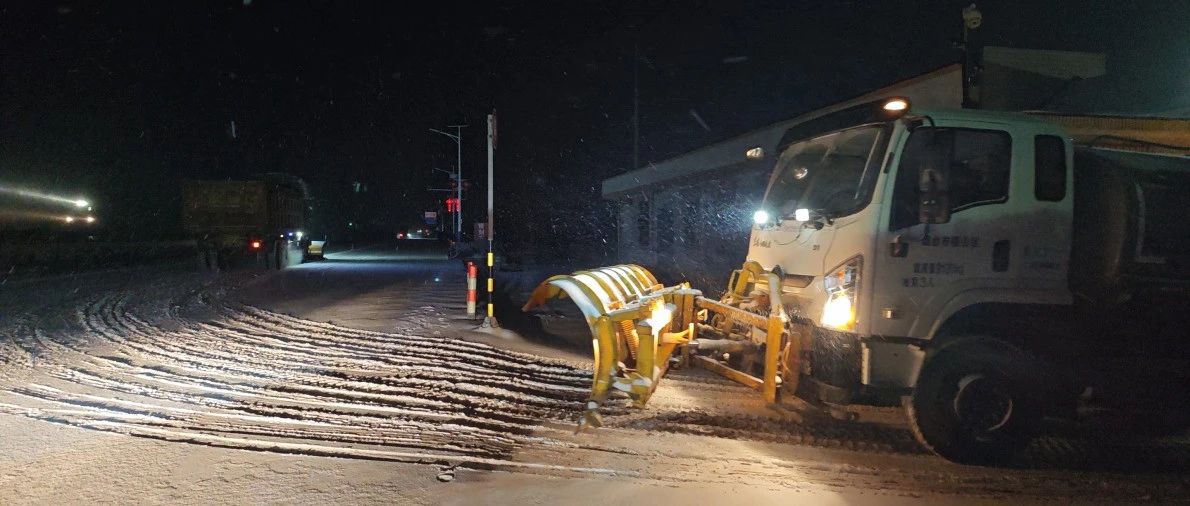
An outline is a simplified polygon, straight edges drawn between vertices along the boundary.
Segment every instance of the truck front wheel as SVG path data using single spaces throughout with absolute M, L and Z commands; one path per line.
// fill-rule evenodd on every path
M 995 465 L 1008 463 L 1027 445 L 1039 429 L 1043 410 L 1040 393 L 1045 389 L 1035 378 L 1039 361 L 1006 345 L 977 340 L 945 347 L 925 364 L 912 397 L 906 400 L 905 405 L 911 428 L 917 440 L 929 450 L 951 461 L 967 464 Z

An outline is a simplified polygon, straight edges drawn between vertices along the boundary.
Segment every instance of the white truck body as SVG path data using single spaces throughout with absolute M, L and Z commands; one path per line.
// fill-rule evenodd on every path
M 862 258 L 855 331 L 859 336 L 883 336 L 929 340 L 948 317 L 967 306 L 987 302 L 1042 304 L 1072 304 L 1066 278 L 1071 240 L 1073 161 L 1067 133 L 1061 127 L 1022 115 L 959 110 L 951 111 L 916 111 L 931 118 L 937 127 L 979 128 L 1011 135 L 1011 174 L 1006 201 L 977 205 L 953 214 L 948 224 L 917 224 L 890 231 L 890 207 L 899 159 L 909 135 L 905 121 L 897 122 L 890 131 L 886 150 L 873 155 L 881 159 L 870 203 L 857 213 L 837 218 L 820 230 L 789 219 L 774 227 L 754 225 L 748 256 L 770 270 L 777 267 L 787 274 L 814 276 L 814 281 L 804 288 L 788 287 L 788 293 L 807 317 L 821 316 L 827 297 L 822 276 L 852 258 Z M 893 343 L 863 342 L 861 372 L 863 384 L 912 388 L 924 354 L 920 348 L 901 341 Z M 1034 195 L 1032 169 L 1034 137 L 1041 135 L 1066 139 L 1066 197 L 1056 202 L 1038 201 Z M 992 265 L 994 244 L 1007 240 L 1011 248 L 1009 270 L 997 272 Z M 886 252 L 888 244 L 898 239 L 909 244 L 907 256 L 892 258 Z

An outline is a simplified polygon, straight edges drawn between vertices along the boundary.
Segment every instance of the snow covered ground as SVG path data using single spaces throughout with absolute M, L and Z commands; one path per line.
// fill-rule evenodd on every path
M 807 409 L 779 416 L 744 388 L 698 371 L 678 371 L 666 379 L 646 411 L 609 405 L 605 428 L 575 435 L 573 422 L 589 386 L 589 360 L 581 353 L 522 338 L 511 332 L 481 334 L 463 317 L 462 268 L 434 251 L 406 243 L 332 254 L 327 260 L 272 273 L 235 272 L 216 278 L 191 272 L 190 266 L 158 266 L 4 285 L 0 290 L 0 483 L 4 504 L 121 502 L 220 503 L 612 503 L 648 501 L 703 503 L 784 503 L 801 498 L 823 504 L 1121 502 L 1178 502 L 1190 494 L 1187 444 L 1174 440 L 1093 439 L 1056 435 L 1042 439 L 1023 469 L 964 468 L 921 453 L 893 411 L 866 411 L 858 422 L 839 422 Z

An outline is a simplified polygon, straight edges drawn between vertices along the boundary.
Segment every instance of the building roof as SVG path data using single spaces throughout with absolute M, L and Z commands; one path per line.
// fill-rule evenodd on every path
M 982 63 L 1000 65 L 1057 79 L 1087 79 L 1104 75 L 1106 71 L 1106 54 L 1098 53 L 986 46 L 982 50 Z

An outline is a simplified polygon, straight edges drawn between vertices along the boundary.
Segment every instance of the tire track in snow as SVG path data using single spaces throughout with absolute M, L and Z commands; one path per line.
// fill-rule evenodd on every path
M 471 343 L 396 334 L 362 332 L 285 317 L 254 308 L 218 307 L 218 317 L 208 322 L 183 319 L 174 302 L 163 312 L 173 329 L 157 326 L 137 314 L 147 304 L 131 292 L 109 292 L 93 297 L 74 311 L 77 327 L 43 334 L 30 325 L 16 326 L 13 343 L 0 348 L 0 359 L 10 368 L 31 369 L 29 355 L 37 367 L 29 381 L 6 372 L 0 381 L 4 411 L 54 422 L 142 435 L 170 430 L 168 439 L 235 438 L 237 447 L 284 448 L 317 448 L 316 454 L 334 453 L 399 456 L 406 455 L 479 463 L 508 458 L 518 446 L 541 438 L 529 435 L 542 420 L 572 417 L 585 394 L 589 371 Z
M 154 312 L 132 292 L 109 292 L 92 298 L 75 312 L 78 324 L 112 351 L 95 356 L 88 345 L 69 339 L 45 339 L 37 345 L 75 354 L 49 375 L 93 390 L 118 405 L 115 395 L 135 395 L 151 405 L 180 404 L 192 409 L 251 415 L 262 428 L 228 427 L 226 423 L 207 427 L 211 432 L 232 431 L 257 437 L 300 439 L 304 436 L 326 442 L 327 434 L 268 428 L 269 420 L 310 421 L 345 427 L 390 427 L 392 440 L 376 444 L 425 448 L 446 441 L 485 449 L 486 454 L 512 454 L 546 420 L 572 422 L 589 390 L 589 369 L 469 342 L 396 333 L 362 331 L 297 318 L 248 306 L 214 305 L 215 318 L 194 321 L 180 316 L 179 302 L 157 302 L 165 309 Z M 610 403 L 603 412 L 610 427 L 828 446 L 837 441 L 804 427 L 790 429 L 787 424 L 687 410 L 670 414 L 626 409 Z M 668 380 L 678 386 L 731 390 L 739 387 L 721 380 L 676 376 Z M 879 441 L 859 444 L 860 449 L 893 451 L 904 447 Z M 165 314 L 168 325 L 156 325 L 138 313 Z M 81 409 L 107 409 L 92 398 Z M 22 390 L 22 396 L 45 397 L 39 391 Z M 200 430 L 205 426 L 192 422 L 186 430 Z M 358 440 L 344 438 L 342 444 L 359 444 Z M 189 293 L 188 298 L 203 300 L 202 294 Z M 453 430 L 462 434 L 452 442 Z M 409 443 L 423 438 L 428 444 Z
M 521 450 L 549 448 L 564 456 L 573 451 L 614 453 L 619 450 L 597 440 L 577 446 L 561 435 L 578 414 L 589 387 L 590 368 L 464 341 L 399 332 L 362 331 L 298 318 L 249 306 L 225 304 L 190 286 L 158 285 L 140 289 L 127 289 L 80 296 L 78 306 L 40 311 L 13 318 L 2 332 L 12 338 L 0 343 L 0 412 L 93 429 L 155 439 L 253 450 L 494 468 L 503 465 L 540 472 L 576 472 L 562 466 L 539 466 L 511 461 Z M 644 432 L 655 431 L 883 453 L 920 453 L 904 431 L 861 424 L 801 424 L 721 409 L 689 408 L 676 396 L 665 409 L 633 410 L 612 402 L 603 411 L 608 428 Z M 721 379 L 675 374 L 666 380 L 668 391 L 694 391 L 724 400 L 743 388 Z M 1046 453 L 1091 454 L 1083 445 L 1045 439 Z M 187 317 L 186 304 L 202 304 L 204 317 Z M 1164 458 L 1185 461 L 1186 449 L 1172 448 Z
M 531 395 L 510 396 L 499 388 L 499 371 L 493 371 L 486 384 L 476 388 L 470 376 L 447 383 L 439 378 L 433 393 L 441 401 L 423 401 L 430 402 L 451 401 L 467 405 L 481 405 L 492 396 L 512 401 L 515 408 L 527 405 L 541 405 L 558 410 L 572 411 L 573 402 L 560 403 L 558 399 Z M 355 380 L 347 389 L 340 388 L 345 380 L 333 381 L 320 376 L 313 376 L 299 371 L 272 378 L 285 381 L 278 389 L 293 392 L 307 392 L 318 389 L 323 394 L 344 398 L 379 397 L 386 395 L 384 385 L 394 383 L 386 378 L 362 378 L 372 383 Z M 185 366 L 192 366 L 198 363 L 204 366 L 216 365 L 220 373 L 231 371 L 268 378 L 272 371 L 268 368 L 278 364 L 277 359 L 272 357 L 259 361 L 241 359 L 237 362 L 229 361 L 227 356 L 222 356 L 218 353 L 204 355 L 197 361 L 185 353 L 189 350 L 160 346 L 155 351 L 141 348 L 141 352 L 148 352 L 180 362 Z M 424 381 L 415 388 L 403 388 L 399 385 L 389 386 L 387 390 L 405 390 L 401 394 L 414 396 L 405 400 L 417 401 L 425 390 L 428 382 Z M 121 330 L 133 341 L 144 334 L 131 326 Z M 568 388 L 566 394 L 576 397 L 582 395 L 586 389 Z M 324 366 L 318 364 L 298 364 L 298 370 Z M 456 374 L 451 369 L 439 371 L 443 374 Z M 345 375 L 333 374 L 329 376 L 341 378 Z M 244 362 L 252 367 L 244 369 Z M 105 331 L 94 327 L 99 333 Z M 411 379 L 407 376 L 401 380 Z

